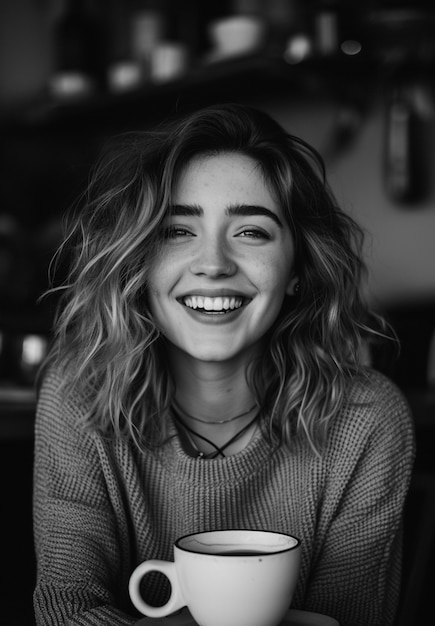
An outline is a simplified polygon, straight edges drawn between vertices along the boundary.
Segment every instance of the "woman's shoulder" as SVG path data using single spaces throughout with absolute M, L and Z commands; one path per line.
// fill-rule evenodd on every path
M 412 414 L 407 400 L 404 394 L 393 381 L 383 374 L 373 369 L 368 369 L 349 381 L 347 391 L 342 410 L 337 420 L 337 429 L 351 431 L 355 434 L 359 433 L 363 436 L 368 436 L 375 431 L 379 434 L 384 433 L 390 433 L 411 442 L 414 437 L 414 428 Z
M 346 406 L 357 406 L 378 407 L 379 410 L 384 410 L 385 408 L 394 409 L 405 413 L 409 412 L 408 402 L 403 392 L 390 378 L 378 371 L 370 368 L 365 368 L 363 372 L 354 377 L 349 380 L 346 392 Z
M 57 423 L 61 423 L 63 428 L 69 426 L 75 426 L 80 420 L 89 411 L 89 399 L 85 391 L 73 384 L 74 378 L 71 371 L 59 368 L 51 367 L 43 375 L 38 393 L 37 410 L 37 421 L 42 422 L 49 420 L 53 426 Z
M 43 374 L 40 384 L 40 388 L 38 394 L 38 400 L 42 398 L 49 397 L 54 401 L 62 402 L 68 397 L 74 398 L 77 402 L 86 401 L 86 393 L 84 393 L 82 388 L 75 384 L 75 377 L 71 367 L 50 366 Z

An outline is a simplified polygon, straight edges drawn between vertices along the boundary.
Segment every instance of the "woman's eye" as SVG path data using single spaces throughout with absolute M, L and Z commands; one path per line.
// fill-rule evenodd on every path
M 270 238 L 269 234 L 266 232 L 262 230 L 254 228 L 248 228 L 241 231 L 238 235 L 239 237 L 252 239 L 256 240 L 260 239 L 269 240 Z
M 193 236 L 191 232 L 186 229 L 181 227 L 172 226 L 167 228 L 166 228 L 164 232 L 164 238 L 167 239 L 175 239 Z

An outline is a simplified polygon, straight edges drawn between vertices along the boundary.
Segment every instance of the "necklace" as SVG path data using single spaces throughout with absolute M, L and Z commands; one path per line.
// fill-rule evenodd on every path
M 181 413 L 186 417 L 193 420 L 204 424 L 215 425 L 223 424 L 231 422 L 241 418 L 249 414 L 258 405 L 254 404 L 247 410 L 230 418 L 222 420 L 206 420 L 193 416 L 183 409 L 176 403 L 174 403 L 174 408 L 178 415 Z
M 177 420 L 185 430 L 189 440 L 197 452 L 197 458 L 200 459 L 208 458 L 213 459 L 219 456 L 226 457 L 224 450 L 228 448 L 233 443 L 239 439 L 244 433 L 248 431 L 251 426 L 258 417 L 259 412 L 246 424 L 227 441 L 223 446 L 219 446 L 209 439 L 197 432 L 186 424 L 177 411 L 175 409 L 174 413 Z M 204 441 L 213 447 L 216 451 L 207 454 L 199 450 L 194 440 L 191 435 L 193 435 Z M 252 439 L 255 429 L 251 437 Z

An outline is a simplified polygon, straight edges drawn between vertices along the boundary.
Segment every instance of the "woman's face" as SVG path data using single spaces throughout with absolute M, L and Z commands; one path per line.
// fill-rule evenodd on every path
M 174 192 L 173 205 L 167 220 L 163 249 L 152 268 L 149 285 L 149 301 L 153 318 L 170 345 L 191 358 L 206 362 L 227 361 L 245 355 L 248 360 L 258 346 L 261 339 L 276 319 L 286 293 L 291 294 L 296 280 L 293 274 L 294 244 L 292 235 L 279 206 L 255 161 L 240 153 L 225 153 L 215 156 L 200 156 L 188 163 L 182 173 Z

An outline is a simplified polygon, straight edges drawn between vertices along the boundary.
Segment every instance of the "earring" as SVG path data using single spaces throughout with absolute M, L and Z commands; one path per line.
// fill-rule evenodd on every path
M 295 285 L 294 289 L 294 293 L 295 295 L 299 294 L 300 290 L 300 282 L 297 282 Z

